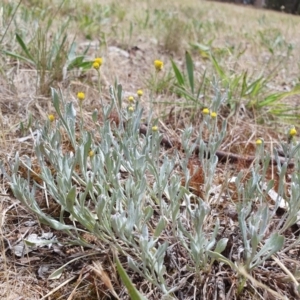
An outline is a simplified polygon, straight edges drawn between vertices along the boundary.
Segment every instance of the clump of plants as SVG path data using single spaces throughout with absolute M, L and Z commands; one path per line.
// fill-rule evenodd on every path
M 295 140 L 296 128 L 290 128 L 286 140 L 273 151 L 267 150 L 263 137 L 251 142 L 255 153 L 249 160 L 247 167 L 233 175 L 229 163 L 234 157 L 220 151 L 230 128 L 229 122 L 239 114 L 240 108 L 260 114 L 277 115 L 292 121 L 298 117 L 291 105 L 282 102 L 286 97 L 299 95 L 299 84 L 295 83 L 290 89 L 276 92 L 267 86 L 272 78 L 264 73 L 258 76 L 248 71 L 228 68 L 226 56 L 233 59 L 234 47 L 212 48 L 212 40 L 204 45 L 197 43 L 191 44 L 193 50 L 209 68 L 204 68 L 194 61 L 190 53 L 186 51 L 183 65 L 175 56 L 169 65 L 158 58 L 154 62 L 154 69 L 147 82 L 145 94 L 140 90 L 125 97 L 122 85 L 117 82 L 106 91 L 101 84 L 101 69 L 104 61 L 99 57 L 90 62 L 86 56 L 88 47 L 78 57 L 75 41 L 68 41 L 66 31 L 72 19 L 53 31 L 51 17 L 46 28 L 37 25 L 28 35 L 16 21 L 15 30 L 11 29 L 18 4 L 1 38 L 0 44 L 5 41 L 2 52 L 7 59 L 35 70 L 36 94 L 52 96 L 47 120 L 34 123 L 32 115 L 20 126 L 23 134 L 34 128 L 33 156 L 16 153 L 6 172 L 12 192 L 22 205 L 40 221 L 42 229 L 50 227 L 54 230 L 64 233 L 56 243 L 83 250 L 82 255 L 70 260 L 68 264 L 85 257 L 93 257 L 101 261 L 100 253 L 105 250 L 118 276 L 105 275 L 100 263 L 90 263 L 100 276 L 110 294 L 117 298 L 124 298 L 126 286 L 130 299 L 172 299 L 188 297 L 200 299 L 244 297 L 272 295 L 277 299 L 286 299 L 278 287 L 291 285 L 295 294 L 299 293 L 299 268 L 296 263 L 291 269 L 281 263 L 287 252 L 293 256 L 300 242 L 298 231 L 300 204 L 299 145 Z M 115 4 L 110 6 L 102 6 L 102 12 L 90 16 L 90 12 L 75 14 L 86 37 L 100 34 L 100 44 L 108 45 L 106 39 L 113 31 L 116 37 L 123 26 L 111 24 L 112 15 L 122 22 L 127 13 L 122 7 Z M 156 9 L 156 22 L 151 22 L 151 10 L 147 10 L 146 19 L 137 26 L 130 22 L 129 42 L 135 29 L 158 24 L 165 27 L 160 38 L 164 49 L 171 53 L 181 53 L 183 44 L 189 44 L 177 38 L 189 35 L 191 28 L 171 18 L 163 11 Z M 89 93 L 82 90 L 71 91 L 68 80 L 83 73 L 92 67 L 97 77 L 92 88 L 98 87 L 97 109 L 89 113 L 87 107 Z M 153 115 L 157 103 L 166 105 L 165 114 L 172 118 L 172 112 L 183 107 L 188 114 L 188 125 L 176 128 L 177 139 L 171 139 L 164 131 L 161 114 Z M 269 51 L 273 62 L 278 60 L 277 52 L 290 53 L 293 49 L 277 31 L 263 31 L 264 35 L 258 35 L 261 45 Z M 213 36 L 210 28 L 222 31 L 224 22 L 209 19 L 206 23 L 195 20 L 192 24 L 198 33 Z M 67 265 L 62 265 L 49 276 L 50 281 L 60 278 Z M 280 269 L 287 277 L 266 280 Z M 61 92 L 54 88 L 64 83 L 69 86 Z M 26 246 L 32 247 L 34 243 L 25 239 Z M 148 114 L 143 106 L 148 104 L 151 108 Z M 278 66 L 287 61 L 284 55 Z M 228 115 L 221 113 L 226 107 Z M 160 101 L 161 94 L 167 99 Z M 220 163 L 224 172 L 220 174 Z M 226 214 L 228 207 L 233 211 Z M 106 23 L 107 35 L 103 28 Z M 85 253 L 86 248 L 93 251 Z M 230 144 L 238 143 L 233 139 Z
M 15 197 L 44 224 L 64 232 L 70 240 L 64 242 L 98 250 L 104 243 L 114 255 L 119 274 L 134 300 L 144 298 L 133 286 L 127 274 L 137 274 L 161 295 L 175 298 L 179 290 L 188 290 L 190 285 L 187 278 L 192 277 L 192 282 L 202 286 L 207 274 L 216 272 L 216 263 L 221 269 L 229 267 L 238 279 L 238 292 L 243 291 L 247 277 L 255 268 L 259 268 L 284 246 L 283 231 L 296 222 L 299 208 L 299 145 L 293 143 L 292 138 L 296 133 L 295 129 L 290 131 L 290 143 L 282 145 L 285 157 L 284 163 L 276 156 L 278 173 L 281 180 L 286 175 L 287 167 L 291 160 L 295 160 L 295 170 L 291 178 L 291 194 L 286 196 L 282 180 L 279 181 L 278 195 L 273 210 L 269 207 L 266 196 L 275 183 L 265 178 L 272 156 L 264 151 L 263 141 L 257 142 L 256 160 L 252 166 L 250 179 L 244 181 L 242 172 L 234 179 L 238 200 L 235 205 L 238 216 L 238 234 L 241 239 L 240 250 L 232 247 L 231 251 L 238 251 L 239 260 L 227 255 L 229 236 L 221 236 L 226 228 L 217 216 L 211 214 L 218 160 L 217 152 L 226 134 L 226 120 L 218 124 L 218 112 L 226 97 L 217 91 L 219 87 L 213 86 L 216 95 L 202 111 L 202 119 L 196 140 L 192 138 L 195 128 L 190 127 L 183 130 L 179 149 L 166 153 L 162 146 L 164 137 L 159 128 L 157 120 L 150 115 L 144 115 L 140 99 L 144 93 L 139 89 L 137 100 L 129 96 L 129 107 L 124 101 L 122 86 L 118 83 L 110 87 L 110 103 L 103 103 L 100 86 L 99 110 L 95 110 L 91 116 L 92 122 L 87 125 L 82 113 L 86 96 L 82 91 L 77 94 L 79 105 L 69 101 L 52 88 L 52 103 L 56 113 L 49 115 L 47 122 L 38 125 L 38 134 L 34 144 L 35 160 L 25 155 L 20 157 L 17 152 L 11 167 L 10 184 Z M 43 194 L 48 202 L 55 202 L 61 208 L 58 217 L 44 211 L 37 201 L 37 194 Z M 272 226 L 277 209 L 283 196 L 289 204 L 286 212 L 276 228 Z M 194 169 L 189 166 L 196 152 L 202 176 L 196 182 Z M 100 78 L 101 59 L 95 59 L 93 66 Z M 205 130 L 210 132 L 208 140 L 204 141 L 202 134 Z M 49 277 L 53 279 L 62 272 L 61 268 Z M 178 255 L 184 259 L 186 267 L 182 268 Z M 160 61 L 155 61 L 156 70 L 164 64 Z M 125 269 L 118 258 L 127 259 Z M 193 192 L 192 185 L 202 192 L 197 194 Z M 138 289 L 146 293 L 141 284 Z M 196 294 L 202 296 L 200 288 Z

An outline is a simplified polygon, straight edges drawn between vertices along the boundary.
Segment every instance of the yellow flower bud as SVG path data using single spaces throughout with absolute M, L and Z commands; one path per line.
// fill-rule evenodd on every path
M 52 122 L 56 119 L 55 118 L 53 114 L 49 114 L 51 115 L 48 115 L 48 119 L 51 123 Z
M 163 62 L 159 60 L 155 60 L 154 63 L 154 64 L 156 71 L 161 71 L 163 69 L 164 63 Z
M 217 117 L 217 113 L 215 112 L 211 112 L 210 115 L 212 118 L 216 118 Z
M 128 111 L 133 112 L 134 111 L 134 107 L 130 106 L 128 107 Z
M 152 129 L 152 131 L 157 132 L 158 131 L 158 127 L 157 126 L 153 126 Z
M 92 67 L 96 70 L 98 70 L 100 67 L 99 63 L 97 62 L 93 62 Z
M 99 57 L 94 59 L 94 63 L 96 63 L 100 66 L 99 67 L 102 65 L 103 61 L 103 59 Z
M 296 135 L 297 135 L 297 131 L 296 131 L 295 127 L 291 128 L 289 131 L 289 135 L 292 137 Z
M 89 157 L 93 157 L 95 154 L 93 150 L 90 150 L 88 155 Z
M 203 114 L 208 115 L 210 112 L 208 108 L 204 108 L 202 111 Z
M 128 99 L 130 103 L 134 102 L 134 97 L 133 96 L 129 96 Z
M 262 139 L 257 139 L 255 143 L 256 143 L 257 146 L 261 145 L 263 143 Z
M 141 97 L 143 95 L 143 91 L 140 89 L 136 91 L 138 92 L 137 93 L 138 97 Z
M 83 101 L 85 98 L 85 94 L 82 92 L 78 92 L 77 95 L 77 97 L 79 101 Z

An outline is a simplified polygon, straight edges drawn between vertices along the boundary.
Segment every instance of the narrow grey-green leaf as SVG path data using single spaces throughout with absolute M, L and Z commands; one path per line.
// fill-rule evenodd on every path
M 98 111 L 99 110 L 95 109 L 92 114 L 92 118 L 93 122 L 97 122 L 98 120 Z
M 237 269 L 236 268 L 234 264 L 229 260 L 225 257 L 219 253 L 208 250 L 207 252 L 210 257 L 217 260 L 218 261 L 228 264 L 232 269 L 233 270 Z
M 69 192 L 66 198 L 66 203 L 68 211 L 71 212 L 73 211 L 73 207 L 75 202 L 76 196 L 76 188 L 74 185 Z
M 59 116 L 61 117 L 60 104 L 59 97 L 57 92 L 56 89 L 55 89 L 51 87 L 51 91 L 52 101 L 55 109 Z
M 50 275 L 48 278 L 50 280 L 58 279 L 60 278 L 65 267 L 65 265 L 56 270 L 52 273 Z
M 218 253 L 222 253 L 222 252 L 226 247 L 227 246 L 228 238 L 221 238 L 223 239 L 219 240 L 214 251 L 214 252 Z
M 155 239 L 159 237 L 162 231 L 164 230 L 167 223 L 167 222 L 163 216 L 162 216 L 159 221 L 156 228 L 154 233 L 154 237 Z

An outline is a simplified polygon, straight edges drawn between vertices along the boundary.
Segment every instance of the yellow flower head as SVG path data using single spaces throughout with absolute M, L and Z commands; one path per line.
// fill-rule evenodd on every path
M 48 115 L 48 119 L 51 123 L 52 122 L 56 119 L 55 118 L 53 114 L 49 114 L 51 115 Z
M 134 111 L 134 107 L 130 106 L 128 107 L 128 111 L 133 112 Z
M 136 91 L 138 92 L 137 93 L 138 97 L 141 97 L 143 95 L 143 91 L 140 89 Z
M 257 146 L 261 145 L 263 143 L 262 139 L 258 138 L 260 139 L 257 139 L 255 143 L 256 143 Z
M 155 60 L 154 63 L 154 64 L 156 71 L 161 71 L 163 69 L 164 63 L 163 62 L 159 60 Z
M 210 115 L 212 118 L 216 118 L 217 117 L 217 113 L 215 112 L 211 112 Z
M 93 62 L 92 67 L 96 70 L 98 70 L 100 67 L 99 63 L 97 62 Z
M 158 127 L 157 126 L 153 126 L 152 129 L 152 131 L 157 132 L 158 131 Z
M 92 67 L 97 70 L 99 70 L 99 69 L 101 66 L 103 62 L 103 59 L 98 57 L 99 58 L 95 58 L 93 62 Z
M 77 97 L 79 101 L 83 101 L 85 98 L 85 94 L 82 92 L 78 92 L 77 95 Z
M 297 133 L 297 132 L 295 128 L 296 127 L 294 127 L 290 129 L 289 132 L 289 136 L 293 137 L 298 134 Z
M 98 63 L 100 68 L 101 64 L 102 66 L 103 60 L 104 59 L 97 57 L 99 58 L 95 58 L 94 61 L 94 63 Z
M 208 108 L 204 108 L 202 111 L 203 114 L 208 115 L 210 112 Z
M 90 150 L 88 155 L 89 157 L 93 157 L 95 154 L 93 150 Z
M 133 96 L 129 96 L 128 99 L 128 100 L 130 103 L 134 102 L 134 97 Z

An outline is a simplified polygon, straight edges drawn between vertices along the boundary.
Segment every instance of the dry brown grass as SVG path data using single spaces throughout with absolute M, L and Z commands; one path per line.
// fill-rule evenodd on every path
M 226 70 L 238 73 L 247 70 L 253 77 L 273 75 L 269 85 L 270 90 L 281 91 L 292 87 L 299 76 L 300 29 L 300 18 L 285 14 L 226 4 L 190 0 L 182 2 L 173 0 L 163 1 L 127 1 L 101 1 L 102 5 L 114 3 L 116 12 L 112 16 L 108 23 L 99 25 L 101 33 L 96 26 L 80 30 L 76 18 L 85 13 L 96 14 L 92 9 L 97 0 L 72 2 L 58 12 L 57 21 L 67 14 L 74 17 L 68 28 L 70 35 L 75 36 L 79 52 L 91 42 L 91 46 L 87 54 L 92 59 L 99 56 L 104 57 L 104 63 L 101 69 L 102 92 L 105 99 L 109 99 L 108 87 L 117 77 L 122 86 L 126 97 L 136 94 L 136 90 L 141 88 L 145 91 L 141 101 L 146 115 L 151 106 L 151 91 L 146 84 L 153 73 L 153 59 L 162 59 L 165 63 L 164 75 L 171 69 L 170 56 L 182 66 L 183 54 L 190 42 L 207 44 L 213 38 L 213 49 L 218 53 L 218 49 L 230 49 L 231 53 L 226 50 L 219 58 L 220 63 Z M 107 245 L 101 245 L 103 252 L 92 258 L 101 261 L 105 274 L 93 270 L 91 260 L 84 259 L 68 269 L 59 282 L 46 280 L 51 271 L 40 277 L 38 270 L 41 265 L 50 266 L 51 270 L 65 263 L 84 250 L 64 245 L 62 253 L 51 250 L 40 250 L 21 258 L 15 257 L 10 247 L 30 232 L 40 233 L 51 229 L 39 224 L 29 227 L 26 222 L 36 220 L 13 197 L 3 174 L 1 174 L 0 199 L 0 299 L 41 299 L 48 293 L 52 294 L 46 299 L 116 299 L 111 296 L 109 281 L 113 282 L 114 288 L 121 299 L 128 299 L 125 289 L 118 278 L 112 262 L 112 254 Z M 0 79 L 0 157 L 6 166 L 16 152 L 32 154 L 32 139 L 20 142 L 22 134 L 30 136 L 30 129 L 23 133 L 19 129 L 20 122 L 27 123 L 29 115 L 33 114 L 33 119 L 43 122 L 53 110 L 47 93 L 36 86 L 36 70 L 19 61 L 2 57 L 0 61 L 1 72 Z M 257 137 L 264 137 L 267 149 L 272 149 L 282 138 L 286 125 L 278 127 L 273 123 L 262 126 L 257 124 L 257 115 L 264 117 L 261 112 L 246 113 L 242 110 L 230 119 L 225 140 L 220 150 L 245 155 L 252 155 L 255 151 L 254 142 Z M 85 114 L 90 118 L 90 113 L 99 106 L 99 96 L 97 86 L 97 77 L 94 69 L 83 73 L 70 75 L 66 80 L 57 80 L 55 84 L 67 98 L 75 102 L 77 91 L 84 91 L 88 97 L 84 103 Z M 264 267 L 264 271 L 254 273 L 255 279 L 274 290 L 281 291 L 291 299 L 296 299 L 295 287 L 279 265 L 269 260 Z M 206 299 L 213 299 L 213 294 L 217 293 L 220 300 L 226 288 L 230 299 L 239 299 L 229 291 L 235 291 L 237 278 L 229 271 L 221 271 L 214 265 L 211 275 L 204 278 L 202 286 L 208 290 Z M 182 128 L 190 121 L 191 111 L 168 105 L 159 104 L 154 107 L 156 114 L 171 112 L 168 119 L 163 120 L 169 135 L 179 137 Z M 210 204 L 225 225 L 224 236 L 229 236 L 231 248 L 238 248 L 241 244 L 236 235 L 229 227 L 235 221 L 236 215 L 232 204 L 228 205 L 222 200 L 216 199 Z M 260 38 L 258 32 L 273 34 L 279 33 L 284 37 L 283 46 L 275 49 L 279 55 L 272 56 Z M 289 270 L 299 270 L 299 246 L 279 255 L 279 259 Z M 276 299 L 250 279 L 248 285 L 254 289 L 247 289 L 240 299 L 260 299 L 258 295 L 267 299 Z M 227 172 L 236 173 L 246 166 L 241 165 L 219 165 L 217 183 L 227 179 Z M 151 299 L 159 299 L 160 295 L 145 285 L 140 277 L 131 273 L 133 282 Z M 195 51 L 195 65 L 201 69 L 207 69 L 208 74 L 212 74 L 212 65 Z M 157 103 L 165 101 L 176 103 L 184 101 L 172 93 L 154 95 Z M 167 21 L 154 17 L 156 8 L 162 13 L 174 13 L 179 15 L 180 23 L 171 18 Z M 296 231 L 292 228 L 286 236 L 290 235 L 287 244 L 291 244 L 296 238 Z M 288 43 L 293 43 L 294 50 L 289 56 L 284 52 Z M 300 102 L 300 95 L 287 99 L 298 106 Z M 142 23 L 146 18 L 147 8 L 150 12 L 148 25 L 143 28 Z M 10 51 L 18 49 L 15 41 L 11 38 Z M 185 265 L 184 255 L 179 248 L 180 264 Z M 23 6 L 32 7 L 35 1 L 24 1 Z M 20 24 L 27 25 L 19 13 L 17 17 Z M 2 44 L 7 48 L 10 38 L 9 34 Z M 129 34 L 130 22 L 134 24 L 132 35 Z M 178 299 L 186 299 L 184 293 L 178 293 Z M 255 296 L 248 291 L 257 289 L 260 290 Z M 203 175 L 196 172 L 192 184 L 196 184 L 197 175 Z M 192 21 L 199 22 L 199 27 L 192 27 Z M 198 283 L 194 281 L 188 284 L 190 289 Z M 55 291 L 58 286 L 64 282 L 68 283 Z M 55 6 L 60 1 L 51 1 L 51 5 Z M 273 276 L 270 279 L 267 270 L 271 270 Z M 89 41 L 85 38 L 87 34 L 93 38 Z M 63 239 L 59 232 L 54 232 L 58 237 Z M 104 31 L 105 40 L 100 37 Z M 7 0 L 3 3 L 13 3 Z

